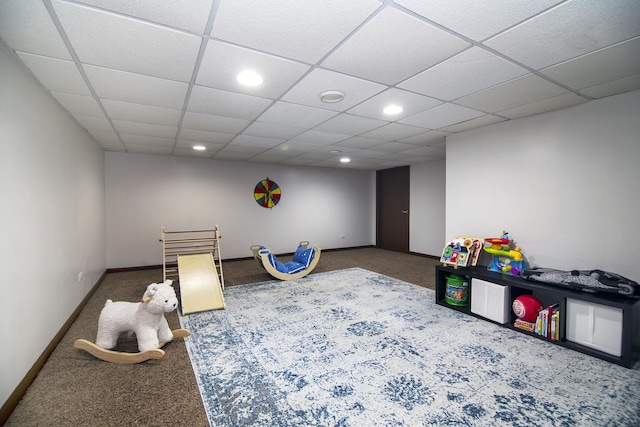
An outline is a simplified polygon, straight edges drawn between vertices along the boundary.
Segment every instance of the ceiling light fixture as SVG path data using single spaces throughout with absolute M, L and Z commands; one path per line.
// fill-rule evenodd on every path
M 337 154 L 341 153 L 341 150 L 333 149 L 334 150 L 330 150 L 329 153 L 333 154 Z
M 348 163 L 352 160 L 350 158 L 346 157 L 342 157 L 340 160 L 341 163 Z
M 242 72 L 237 76 L 237 81 L 243 85 L 248 86 L 257 86 L 263 83 L 263 78 L 253 70 L 246 70 Z
M 383 109 L 383 112 L 388 115 L 395 115 L 400 113 L 404 110 L 401 106 L 393 104 L 389 105 Z
M 196 145 L 192 147 L 194 150 L 199 151 L 205 151 L 206 149 L 206 147 L 202 145 Z
M 335 103 L 339 102 L 343 100 L 345 95 L 342 91 L 336 90 L 328 90 L 330 91 L 325 91 L 321 93 L 320 94 L 320 98 L 322 102 L 329 103 Z

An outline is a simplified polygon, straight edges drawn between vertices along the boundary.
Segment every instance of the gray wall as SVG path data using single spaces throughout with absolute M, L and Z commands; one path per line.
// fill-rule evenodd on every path
M 621 274 L 640 282 L 640 227 L 638 223 L 640 201 L 640 90 L 541 115 L 502 123 L 451 136 L 447 140 L 446 177 L 446 233 L 448 240 L 462 233 L 486 237 L 499 235 L 504 228 L 521 247 L 525 255 L 534 265 L 563 269 L 603 269 Z
M 161 227 L 165 226 L 167 230 L 183 230 L 204 229 L 219 225 L 222 237 L 221 250 L 223 259 L 248 257 L 252 255 L 248 247 L 254 244 L 263 244 L 275 253 L 293 252 L 299 241 L 304 240 L 330 248 L 370 245 L 375 243 L 375 173 L 371 171 L 285 166 L 210 160 L 194 158 L 126 154 L 108 152 L 106 156 L 106 194 L 107 264 L 109 268 L 162 264 L 162 248 L 159 241 Z M 270 210 L 259 206 L 253 197 L 255 184 L 268 177 L 281 187 L 282 195 L 280 203 Z
M 445 160 L 438 160 L 433 162 L 412 165 L 410 169 L 410 251 L 440 257 L 446 239 L 444 226 L 445 222 L 445 186 L 446 168 Z
M 0 262 L 3 308 L 0 312 L 0 340 L 2 347 L 0 354 L 0 402 L 4 403 L 101 275 L 105 271 L 104 198 L 104 154 L 101 148 L 17 63 L 12 53 L 0 44 L 0 191 L 1 197 L 0 222 L 3 226 Z M 79 280 L 80 271 L 84 276 Z

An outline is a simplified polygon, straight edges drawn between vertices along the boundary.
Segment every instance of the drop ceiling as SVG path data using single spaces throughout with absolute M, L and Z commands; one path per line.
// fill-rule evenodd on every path
M 172 156 L 189 156 L 232 161 L 376 170 L 445 158 L 446 137 L 454 133 L 562 108 L 640 88 L 640 3 L 636 0 L 510 0 L 382 0 L 77 0 L 1 0 L 0 5 L 0 38 L 42 85 L 105 150 Z M 256 86 L 242 86 L 235 78 L 246 69 L 260 74 L 264 82 Z M 342 91 L 344 100 L 328 104 L 319 99 L 323 91 Z M 391 104 L 403 107 L 400 113 L 386 116 L 382 109 Z M 339 163 L 341 157 L 350 157 L 351 163 Z M 196 152 L 195 144 L 207 148 Z

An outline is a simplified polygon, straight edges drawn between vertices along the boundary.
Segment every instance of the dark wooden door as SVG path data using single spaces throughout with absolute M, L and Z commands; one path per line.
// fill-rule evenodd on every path
M 390 169 L 378 170 L 376 174 L 377 212 L 377 227 L 376 246 L 380 248 L 400 252 L 409 252 L 409 201 L 410 167 L 406 166 Z

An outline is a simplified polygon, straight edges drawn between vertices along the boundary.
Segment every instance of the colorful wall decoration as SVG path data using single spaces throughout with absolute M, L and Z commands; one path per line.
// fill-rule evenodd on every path
M 267 177 L 267 178 L 262 180 L 255 186 L 254 193 L 254 197 L 257 203 L 261 206 L 265 208 L 272 208 L 277 205 L 280 200 L 281 196 L 281 190 L 277 183 L 271 180 Z

